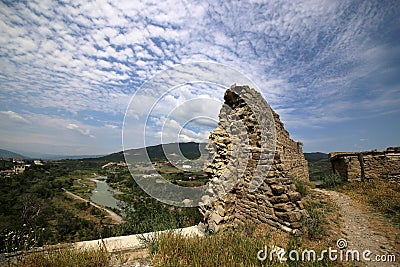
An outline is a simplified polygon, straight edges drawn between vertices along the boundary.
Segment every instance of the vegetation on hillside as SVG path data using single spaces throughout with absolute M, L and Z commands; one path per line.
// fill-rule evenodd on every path
M 67 167 L 54 163 L 47 163 L 42 166 L 32 166 L 23 173 L 9 177 L 3 178 L 0 190 L 0 252 L 10 252 L 42 245 L 70 241 L 99 238 L 112 234 L 111 227 L 104 218 L 104 215 L 85 203 L 77 202 L 65 196 L 63 192 L 62 188 L 71 186 L 73 180 L 70 176 L 70 171 Z
M 22 155 L 14 152 L 2 149 L 0 149 L 0 158 L 22 158 L 24 159 L 29 157 L 27 157 Z
M 161 145 L 149 146 L 145 148 L 132 149 L 124 151 L 128 156 L 130 162 L 145 162 L 149 160 L 149 158 L 152 162 L 159 161 L 165 161 L 168 159 L 164 152 L 167 152 L 169 158 L 173 154 L 181 154 L 185 157 L 189 159 L 195 159 L 201 156 L 200 151 L 204 150 L 205 144 L 203 143 L 188 142 L 186 143 L 175 143 L 165 144 Z M 121 161 L 125 161 L 124 152 L 122 151 L 120 152 L 114 153 L 103 157 L 99 157 L 97 160 L 105 162 L 114 161 L 114 162 Z
M 124 193 L 125 194 L 116 195 L 117 198 L 122 201 L 121 207 L 124 214 L 124 221 L 118 228 L 118 233 L 124 235 L 164 230 L 185 227 L 195 225 L 200 222 L 201 218 L 200 213 L 197 208 L 182 208 L 169 205 L 162 203 L 150 196 L 139 187 L 135 180 L 126 168 L 124 168 L 119 171 L 109 173 L 107 181 L 112 187 Z
M 329 159 L 327 154 L 318 152 L 314 152 L 316 153 L 304 153 L 305 158 L 308 162 L 309 172 L 309 176 L 311 181 L 319 181 L 323 179 L 323 177 L 330 174 L 330 164 Z

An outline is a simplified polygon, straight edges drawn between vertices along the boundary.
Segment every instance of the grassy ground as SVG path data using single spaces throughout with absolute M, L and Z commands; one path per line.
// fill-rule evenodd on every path
M 94 266 L 99 267 L 103 267 L 109 266 L 110 259 L 109 254 L 106 250 L 101 248 L 95 249 L 79 249 L 71 247 L 66 248 L 48 249 L 44 251 L 34 253 L 30 253 L 25 256 L 20 256 L 13 259 L 5 263 L 1 266 L 29 267 L 48 267 L 53 266 L 64 267 L 87 267 L 93 267 Z
M 321 261 L 311 262 L 288 261 L 280 264 L 275 253 L 273 259 L 258 260 L 257 255 L 258 251 L 266 248 L 270 253 L 273 248 L 281 247 L 287 251 L 296 250 L 301 254 L 305 249 L 315 250 L 318 256 L 321 250 L 336 246 L 336 241 L 340 235 L 338 207 L 331 203 L 327 197 L 316 192 L 310 191 L 310 187 L 305 184 L 302 190 L 304 206 L 309 215 L 303 218 L 304 229 L 301 235 L 295 236 L 265 225 L 247 225 L 240 228 L 202 237 L 183 237 L 178 235 L 168 234 L 161 235 L 158 240 L 153 240 L 149 245 L 151 256 L 152 266 L 274 266 L 278 265 L 285 266 L 341 266 L 336 262 L 331 262 L 326 259 Z
M 396 225 L 400 225 L 400 184 L 395 182 L 390 182 L 386 180 L 382 179 L 376 179 L 371 181 L 365 182 L 359 182 L 347 183 L 342 186 L 338 190 L 347 194 L 359 202 L 367 205 L 374 210 L 384 214 L 388 219 Z

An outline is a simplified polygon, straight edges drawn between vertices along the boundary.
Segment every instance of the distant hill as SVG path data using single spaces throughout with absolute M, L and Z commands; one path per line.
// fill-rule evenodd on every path
M 200 151 L 204 150 L 206 144 L 202 143 L 188 142 L 190 143 L 174 143 L 152 146 L 146 148 L 132 149 L 126 151 L 126 153 L 129 158 L 128 162 L 142 162 L 148 160 L 147 153 L 152 161 L 164 161 L 168 158 L 172 162 L 181 152 L 186 158 L 193 159 L 200 157 Z M 304 155 L 309 164 L 310 180 L 320 180 L 330 172 L 330 166 L 328 154 L 319 152 L 314 152 L 312 153 L 304 153 Z M 112 162 L 125 161 L 123 152 L 122 151 L 92 160 L 100 160 L 103 162 Z
M 330 164 L 328 156 L 328 154 L 319 152 L 315 152 L 311 153 L 304 153 L 305 158 L 308 162 L 310 178 L 310 180 L 314 181 L 321 180 L 322 178 L 330 173 Z
M 320 152 L 313 152 L 309 153 L 304 153 L 305 158 L 307 161 L 312 162 L 318 161 L 322 159 L 328 159 L 328 154 Z
M 2 149 L 0 149 L 0 158 L 19 158 L 28 159 L 29 157 L 24 156 L 20 154 L 10 151 Z
M 126 153 L 129 158 L 129 162 L 140 162 L 147 161 L 149 157 L 153 161 L 164 161 L 168 158 L 173 160 L 174 158 L 178 158 L 177 155 L 182 154 L 187 158 L 191 159 L 195 159 L 201 156 L 200 151 L 204 151 L 206 144 L 202 143 L 189 142 L 187 143 L 174 143 L 159 145 L 151 146 L 144 148 L 126 150 Z M 97 158 L 98 160 L 111 161 L 124 161 L 124 155 L 122 151 L 115 153 L 109 155 Z
M 200 151 L 205 150 L 205 143 L 187 142 L 189 143 L 172 143 L 160 145 L 150 146 L 146 148 L 142 148 L 126 150 L 126 153 L 131 160 L 138 162 L 147 160 L 147 153 L 152 161 L 162 161 L 168 158 L 173 159 L 178 154 L 182 153 L 185 157 L 193 159 L 200 157 Z M 309 162 L 315 162 L 319 161 L 328 162 L 328 154 L 319 152 L 313 152 L 311 153 L 304 153 L 305 159 Z M 123 151 L 114 153 L 100 157 L 92 157 L 104 161 L 124 161 L 124 156 Z
M 41 159 L 54 160 L 74 159 L 84 159 L 91 158 L 91 159 L 103 157 L 105 155 L 53 155 L 47 154 L 40 157 Z

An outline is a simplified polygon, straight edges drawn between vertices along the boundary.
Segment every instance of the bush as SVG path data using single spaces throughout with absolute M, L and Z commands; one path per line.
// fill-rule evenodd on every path
M 300 193 L 302 197 L 304 197 L 309 194 L 309 187 L 312 186 L 312 185 L 306 182 L 299 180 L 294 180 L 294 183 L 296 187 L 297 192 L 299 192 Z
M 324 188 L 331 188 L 339 186 L 344 184 L 345 181 L 344 180 L 339 174 L 333 173 L 335 174 L 331 174 L 325 175 L 322 179 L 322 185 L 320 185 Z
M 325 216 L 324 218 L 324 213 L 319 209 L 323 207 L 319 207 L 317 206 L 322 204 L 320 204 L 312 202 L 309 202 L 304 204 L 304 206 L 308 214 L 308 216 L 303 215 L 302 220 L 303 226 L 305 227 L 307 234 L 310 239 L 316 239 L 321 236 L 325 234 L 325 228 L 323 224 L 326 223 Z
M 147 199 L 147 202 L 142 202 L 130 203 L 125 200 L 122 209 L 125 215 L 124 217 L 124 221 L 119 227 L 119 234 L 124 235 L 145 233 L 192 226 L 198 224 L 202 218 L 198 208 L 179 208 L 164 204 L 154 199 Z

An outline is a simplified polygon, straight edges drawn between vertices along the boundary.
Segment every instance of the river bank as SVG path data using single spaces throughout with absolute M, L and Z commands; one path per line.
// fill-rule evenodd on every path
M 89 204 L 98 209 L 107 213 L 110 218 L 117 224 L 123 223 L 122 222 L 123 220 L 121 216 L 112 211 L 97 204 L 91 201 L 89 201 L 67 190 L 63 188 L 65 194 L 73 198 Z
M 120 208 L 118 204 L 119 202 L 120 201 L 114 198 L 114 194 L 121 193 L 116 190 L 112 188 L 108 185 L 106 181 L 106 177 L 100 176 L 99 177 L 93 178 L 88 178 L 86 179 L 96 183 L 96 187 L 95 188 L 91 193 L 90 200 L 97 204 L 102 206 L 120 210 Z

